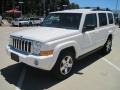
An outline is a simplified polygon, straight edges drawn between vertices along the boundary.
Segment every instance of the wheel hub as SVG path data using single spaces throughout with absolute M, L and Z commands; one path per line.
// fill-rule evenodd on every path
M 109 52 L 111 49 L 111 45 L 112 45 L 111 41 L 108 41 L 106 47 L 107 52 Z
M 63 59 L 60 65 L 60 71 L 62 75 L 64 75 L 68 74 L 71 70 L 73 65 L 73 61 L 72 57 L 68 56 L 67 56 L 64 58 Z

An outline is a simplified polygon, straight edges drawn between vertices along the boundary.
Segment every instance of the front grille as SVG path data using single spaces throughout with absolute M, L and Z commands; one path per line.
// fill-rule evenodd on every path
M 29 40 L 28 40 L 21 38 L 14 38 L 16 37 L 12 38 L 12 47 L 17 50 L 28 53 L 31 53 L 32 42 Z

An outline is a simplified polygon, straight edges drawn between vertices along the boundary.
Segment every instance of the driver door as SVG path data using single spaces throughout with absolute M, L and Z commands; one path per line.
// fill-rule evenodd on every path
M 94 13 L 90 14 L 87 14 L 85 18 L 85 22 L 84 23 L 82 33 L 82 37 L 84 44 L 83 46 L 82 44 L 82 48 L 84 52 L 88 52 L 95 49 L 97 47 L 96 44 L 96 43 L 98 39 L 97 36 L 98 38 L 98 33 L 99 33 L 97 29 L 96 30 L 97 26 L 97 15 Z

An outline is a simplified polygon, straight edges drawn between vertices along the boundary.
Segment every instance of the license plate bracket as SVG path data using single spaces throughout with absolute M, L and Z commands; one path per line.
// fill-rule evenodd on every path
M 19 56 L 13 53 L 11 53 L 11 59 L 15 61 L 19 62 Z

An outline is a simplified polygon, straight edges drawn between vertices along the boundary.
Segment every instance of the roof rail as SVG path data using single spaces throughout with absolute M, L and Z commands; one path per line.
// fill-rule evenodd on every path
M 112 11 L 108 8 L 102 8 L 98 7 L 95 9 L 92 10 L 94 11 L 98 10 L 101 11 Z
M 108 8 L 104 8 L 96 7 L 81 7 L 81 9 L 92 9 L 92 11 L 99 11 L 97 10 L 102 11 L 112 11 Z

